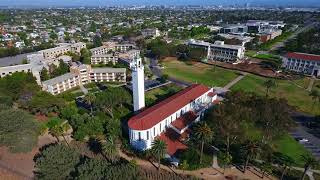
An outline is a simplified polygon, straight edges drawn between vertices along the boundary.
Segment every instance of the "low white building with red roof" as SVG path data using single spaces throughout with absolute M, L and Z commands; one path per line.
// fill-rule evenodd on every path
M 304 53 L 292 52 L 288 52 L 285 57 L 284 55 L 283 62 L 282 67 L 283 67 L 288 70 L 314 76 L 319 77 L 320 77 L 320 55 L 308 54 Z
M 174 155 L 177 151 L 185 149 L 187 147 L 183 142 L 187 137 L 190 131 L 189 126 L 193 123 L 200 120 L 203 115 L 205 110 L 212 106 L 217 97 L 212 88 L 198 84 L 194 84 L 159 103 L 149 108 L 143 110 L 128 121 L 130 143 L 136 150 L 143 150 L 150 149 L 155 138 L 159 138 L 167 143 L 167 153 L 170 155 Z

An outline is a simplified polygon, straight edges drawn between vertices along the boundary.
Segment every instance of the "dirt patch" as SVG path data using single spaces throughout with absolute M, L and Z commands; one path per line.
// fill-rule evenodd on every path
M 230 69 L 242 71 L 254 74 L 261 76 L 267 77 L 278 78 L 285 78 L 285 76 L 281 74 L 277 73 L 274 72 L 271 68 L 263 67 L 262 66 L 259 62 L 260 61 L 246 61 L 241 63 L 235 64 L 226 63 L 218 61 L 214 62 L 215 61 L 208 61 L 206 64 L 214 65 L 215 64 L 220 67 L 227 68 L 225 69 Z
M 39 152 L 39 148 L 47 144 L 53 143 L 57 140 L 50 135 L 46 134 L 47 135 L 40 136 L 38 139 L 38 146 L 31 151 L 32 152 L 24 153 L 11 153 L 7 147 L 0 147 L 0 179 L 10 179 L 12 175 L 12 179 L 32 179 L 33 177 L 34 163 L 33 159 L 35 155 Z M 7 178 L 2 178 L 2 176 L 5 177 L 9 177 Z

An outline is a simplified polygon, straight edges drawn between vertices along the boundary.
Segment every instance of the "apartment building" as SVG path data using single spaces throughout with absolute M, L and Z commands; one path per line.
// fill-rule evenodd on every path
M 115 53 L 110 53 L 108 54 L 102 54 L 92 55 L 91 58 L 91 64 L 107 64 L 111 62 L 114 64 L 118 63 L 119 55 Z
M 311 75 L 316 77 L 320 77 L 320 55 L 309 54 L 303 53 L 293 52 L 289 52 L 283 58 L 283 62 L 282 67 L 290 71 L 292 71 L 305 74 L 307 75 Z
M 42 84 L 43 90 L 47 91 L 52 94 L 55 95 L 56 95 L 63 92 L 75 87 L 79 86 L 81 83 L 80 75 L 79 74 L 71 73 L 67 73 L 65 74 L 52 79 L 42 82 Z
M 77 43 L 71 44 L 63 44 L 57 47 L 44 50 L 40 51 L 38 51 L 42 54 L 43 54 L 44 59 L 53 59 L 68 52 L 70 52 L 80 54 L 81 49 L 86 48 L 86 44 L 81 42 Z
M 126 69 L 124 68 L 94 68 L 90 71 L 90 75 L 89 75 L 91 83 L 92 82 L 126 82 Z
M 113 50 L 111 47 L 103 45 L 103 46 L 98 47 L 96 48 L 90 49 L 90 51 L 92 54 L 92 56 L 97 55 L 106 54 L 111 50 Z
M 93 68 L 89 65 L 81 64 L 77 63 L 73 63 L 71 67 L 70 68 L 70 73 L 65 74 L 49 80 L 42 82 L 42 84 L 43 90 L 47 91 L 54 95 L 61 93 L 70 89 L 77 86 L 86 84 L 92 82 L 126 82 L 126 69 L 124 68 Z
M 34 67 L 30 64 L 24 64 L 22 65 L 16 65 L 12 66 L 0 67 L 0 78 L 4 77 L 8 75 L 10 75 L 16 72 L 32 72 L 32 67 Z
M 154 29 L 144 29 L 141 31 L 142 35 L 145 39 L 145 37 L 150 37 L 155 38 L 160 36 L 160 31 L 156 28 L 152 28 Z
M 90 79 L 89 74 L 91 71 L 92 70 L 90 65 L 82 64 L 78 64 L 74 63 L 70 68 L 70 72 L 76 74 L 78 74 L 80 77 L 81 84 L 86 84 L 90 82 L 91 82 Z

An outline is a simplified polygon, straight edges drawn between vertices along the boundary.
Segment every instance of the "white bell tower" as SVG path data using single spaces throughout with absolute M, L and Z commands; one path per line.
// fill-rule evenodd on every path
M 140 57 L 136 57 L 134 60 L 132 66 L 131 64 L 132 74 L 132 82 L 133 98 L 134 110 L 135 112 L 145 107 L 145 95 L 144 76 L 144 65 L 143 67 L 142 61 Z

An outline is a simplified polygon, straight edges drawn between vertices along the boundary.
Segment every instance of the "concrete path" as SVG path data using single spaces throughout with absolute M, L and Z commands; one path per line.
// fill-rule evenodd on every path
M 237 83 L 247 75 L 249 73 L 244 72 L 240 72 L 243 74 L 237 77 L 237 78 L 233 80 L 224 87 L 224 89 L 228 90 L 229 89 L 234 85 Z
M 311 92 L 315 81 L 315 79 L 313 76 L 310 81 L 308 86 L 307 91 Z
M 82 85 L 80 85 L 80 88 L 83 93 L 84 93 L 84 95 L 88 94 L 88 90 Z

